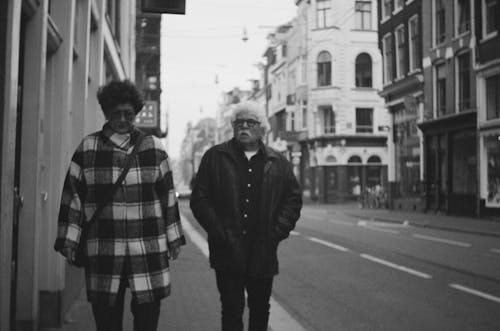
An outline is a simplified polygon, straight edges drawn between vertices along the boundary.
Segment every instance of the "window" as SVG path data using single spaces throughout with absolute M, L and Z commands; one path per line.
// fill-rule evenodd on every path
M 441 44 L 445 39 L 445 13 L 444 0 L 435 0 L 435 18 L 434 22 L 435 30 L 435 44 Z
M 446 115 L 446 71 L 445 64 L 442 64 L 435 67 L 436 82 L 435 87 L 436 85 L 436 108 L 438 116 Z
M 371 0 L 366 1 L 366 0 L 361 1 L 357 0 L 355 4 L 355 29 L 366 30 L 371 30 L 371 28 L 372 22 L 371 24 L 372 7 Z
M 455 20 L 457 24 L 456 29 L 457 34 L 462 34 L 468 31 L 470 31 L 470 19 L 471 21 L 470 15 L 471 17 L 470 8 L 470 0 L 456 0 L 456 13 Z
M 290 119 L 290 131 L 295 131 L 295 111 L 291 111 L 290 113 L 289 111 Z
M 410 70 L 413 71 L 417 70 L 420 66 L 422 61 L 421 57 L 420 44 L 419 18 L 419 17 L 414 15 L 409 21 L 409 46 L 410 66 Z
M 372 64 L 371 57 L 367 53 L 363 53 L 358 55 L 356 59 L 355 67 L 356 73 L 355 81 L 356 87 L 372 87 Z
M 318 108 L 322 111 L 323 115 L 323 121 L 324 133 L 327 134 L 331 133 L 335 133 L 335 114 L 333 111 L 332 106 L 321 106 Z
M 500 118 L 500 74 L 495 75 L 486 79 L 486 102 L 487 118 L 488 120 Z
M 301 105 L 302 121 L 302 127 L 303 129 L 307 129 L 307 125 L 308 123 L 307 119 L 308 115 L 307 108 L 307 100 L 301 100 L 300 105 Z
M 496 28 L 495 24 L 497 19 L 496 15 L 497 11 L 495 7 L 498 5 L 498 0 L 483 0 L 483 7 L 482 5 L 483 11 L 483 38 L 488 37 L 496 32 Z
M 385 84 L 390 83 L 393 79 L 393 53 L 392 36 L 393 35 L 389 34 L 384 37 L 383 42 L 383 50 L 384 78 L 384 82 Z
M 318 58 L 317 68 L 318 82 L 318 86 L 330 86 L 331 84 L 331 57 L 330 53 L 326 51 L 323 51 L 319 53 Z
M 356 133 L 372 133 L 373 131 L 373 109 L 369 108 L 356 108 Z
M 457 57 L 458 61 L 458 110 L 463 111 L 467 110 L 471 108 L 471 101 L 470 74 L 471 68 L 470 53 L 468 52 Z
M 402 9 L 403 7 L 404 0 L 395 0 L 395 11 L 398 11 Z
M 281 135 L 282 133 L 286 131 L 286 114 L 285 110 L 281 110 L 275 114 L 276 118 L 276 131 L 277 137 Z
M 330 0 L 317 0 L 317 28 L 325 28 L 330 26 L 330 15 L 331 5 Z
M 396 29 L 395 33 L 396 39 L 396 73 L 397 77 L 402 77 L 406 74 L 407 70 L 406 65 L 406 42 L 404 26 L 401 26 Z
M 382 20 L 384 20 L 388 18 L 390 16 L 393 9 L 393 0 L 381 0 L 383 1 L 382 10 Z
M 487 168 L 486 170 L 487 174 L 487 187 L 486 206 L 491 207 L 500 207 L 500 134 L 491 134 L 484 137 L 484 142 L 486 150 Z

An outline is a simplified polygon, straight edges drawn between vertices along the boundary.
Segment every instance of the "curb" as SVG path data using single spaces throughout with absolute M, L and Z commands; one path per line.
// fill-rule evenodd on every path
M 496 232 L 487 232 L 478 230 L 464 229 L 457 228 L 453 227 L 442 226 L 430 224 L 428 223 L 424 224 L 414 221 L 408 220 L 408 224 L 415 227 L 428 228 L 432 229 L 449 231 L 461 233 L 472 234 L 484 236 L 495 237 L 500 238 L 500 233 Z M 344 213 L 344 214 L 352 217 L 359 218 L 368 218 L 375 221 L 389 223 L 402 224 L 405 222 L 401 221 L 395 220 L 377 217 L 369 217 L 366 215 L 362 215 L 350 213 Z

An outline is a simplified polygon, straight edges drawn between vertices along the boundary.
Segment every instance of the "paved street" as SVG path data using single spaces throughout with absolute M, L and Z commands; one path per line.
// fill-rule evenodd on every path
M 281 272 L 275 281 L 270 324 L 272 331 L 317 330 L 500 330 L 500 325 L 500 231 L 500 223 L 481 220 L 412 213 L 408 215 L 382 210 L 362 210 L 354 206 L 320 205 L 306 205 L 296 229 L 288 240 L 282 243 L 279 250 Z M 193 218 L 185 199 L 180 204 L 188 242 L 183 249 L 179 260 L 173 263 L 172 271 L 173 295 L 163 302 L 159 330 L 196 330 L 210 331 L 219 329 L 219 299 L 212 270 L 209 269 L 203 231 Z M 64 330 L 93 330 L 93 319 L 83 293 L 68 315 L 74 322 L 65 325 Z M 132 331 L 132 319 L 127 305 L 125 311 L 125 331 Z M 449 230 L 438 230 L 433 227 L 445 228 Z

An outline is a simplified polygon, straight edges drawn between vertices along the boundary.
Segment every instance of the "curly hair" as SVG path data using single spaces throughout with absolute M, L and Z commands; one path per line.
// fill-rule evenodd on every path
M 113 81 L 99 88 L 97 92 L 97 98 L 103 112 L 106 114 L 119 104 L 130 103 L 134 109 L 136 115 L 143 108 L 144 102 L 142 95 L 135 85 L 130 80 L 125 80 L 121 81 Z

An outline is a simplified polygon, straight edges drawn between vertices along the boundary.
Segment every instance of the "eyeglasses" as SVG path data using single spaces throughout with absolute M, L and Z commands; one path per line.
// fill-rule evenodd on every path
M 132 121 L 135 117 L 136 115 L 134 111 L 120 110 L 116 110 L 109 113 L 108 117 L 113 120 L 118 120 L 122 118 L 122 116 L 128 121 Z
M 239 128 L 243 127 L 245 123 L 250 128 L 254 127 L 261 124 L 260 122 L 252 119 L 238 119 L 233 122 L 234 126 L 238 127 Z

